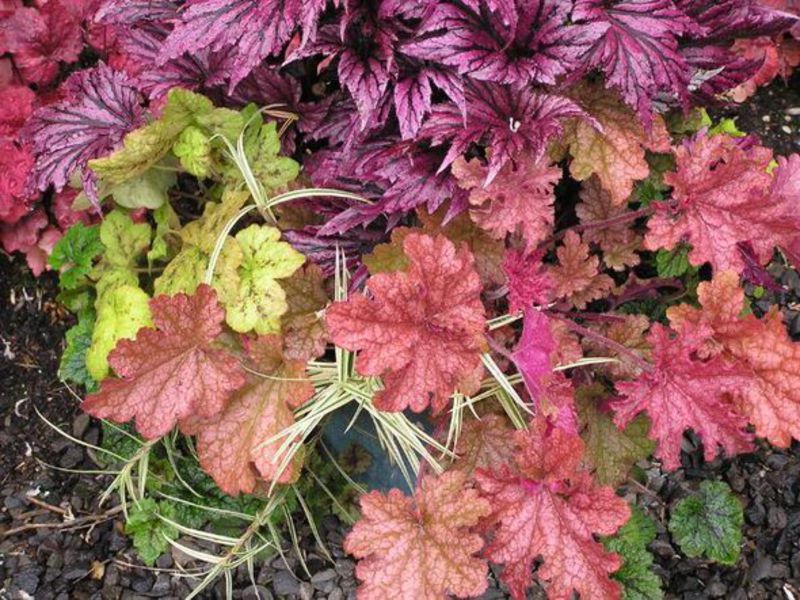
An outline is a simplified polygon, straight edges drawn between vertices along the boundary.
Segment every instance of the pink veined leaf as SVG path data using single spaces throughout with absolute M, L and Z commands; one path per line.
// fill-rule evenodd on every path
M 480 296 L 481 286 L 472 255 L 465 245 L 457 248 L 444 236 L 433 237 L 413 232 L 404 239 L 403 248 L 410 265 L 406 271 L 378 274 L 367 280 L 371 296 L 355 295 L 328 308 L 325 321 L 335 345 L 357 352 L 356 369 L 363 375 L 382 376 L 385 388 L 375 398 L 375 405 L 383 410 L 399 411 L 409 408 L 419 413 L 430 406 L 435 414 L 446 408 L 455 389 L 468 394 L 478 389 L 483 371 L 481 354 L 487 344 L 484 337 L 485 315 Z
M 179 421 L 192 417 L 209 419 L 221 414 L 234 392 L 245 384 L 244 371 L 238 359 L 227 351 L 214 348 L 213 344 L 223 329 L 224 312 L 212 288 L 202 284 L 194 295 L 158 296 L 150 302 L 155 329 L 142 328 L 134 340 L 121 340 L 109 356 L 109 363 L 121 379 L 107 379 L 102 383 L 100 391 L 87 397 L 81 406 L 86 412 L 98 418 L 107 418 L 122 423 L 135 419 L 137 431 L 147 439 L 157 439 L 168 433 Z
M 720 356 L 703 361 L 693 358 L 691 354 L 697 350 L 698 342 L 682 336 L 673 339 L 668 329 L 657 323 L 652 326 L 647 342 L 652 346 L 653 368 L 642 373 L 635 382 L 617 382 L 616 387 L 624 397 L 613 404 L 616 425 L 623 428 L 640 412 L 646 411 L 651 421 L 649 437 L 659 443 L 655 454 L 663 461 L 665 469 L 674 470 L 680 465 L 680 451 L 684 430 L 691 428 L 703 440 L 705 459 L 711 461 L 722 447 L 729 456 L 752 450 L 752 435 L 746 432 L 747 420 L 735 411 L 731 401 L 732 395 L 749 385 L 747 370 Z
M 523 331 L 519 341 L 511 356 L 522 377 L 529 394 L 534 401 L 538 401 L 542 395 L 543 389 L 542 384 L 544 379 L 552 373 L 551 356 L 556 347 L 555 341 L 551 332 L 548 317 L 541 312 L 529 308 L 524 311 Z
M 22 132 L 23 139 L 29 143 L 36 161 L 27 185 L 28 192 L 32 194 L 38 190 L 45 191 L 52 183 L 58 192 L 65 187 L 73 171 L 84 169 L 88 161 L 111 152 L 119 145 L 126 134 L 144 123 L 144 115 L 139 94 L 128 77 L 101 63 L 95 68 L 76 72 L 63 84 L 65 99 L 35 111 Z
M 176 26 L 165 42 L 159 61 L 163 63 L 187 53 L 194 53 L 206 49 L 216 52 L 231 48 L 232 52 L 227 66 L 231 74 L 230 91 L 267 57 L 280 53 L 288 42 L 303 18 L 303 2 L 299 0 L 190 0 L 184 6 Z
M 173 0 L 104 0 L 94 15 L 94 21 L 98 23 L 120 25 L 133 25 L 146 21 L 163 22 L 167 20 L 176 18 L 178 11 L 178 4 Z
M 248 373 L 246 386 L 236 392 L 224 412 L 210 420 L 191 419 L 181 424 L 181 430 L 185 433 L 197 436 L 197 449 L 201 467 L 212 476 L 219 487 L 227 494 L 235 496 L 241 493 L 253 493 L 259 478 L 280 483 L 291 483 L 299 477 L 301 461 L 295 460 L 283 471 L 279 472 L 279 464 L 276 458 L 281 442 L 265 443 L 294 423 L 293 409 L 305 403 L 314 393 L 313 384 L 305 377 L 306 364 L 305 360 L 285 360 L 280 336 L 265 336 L 249 341 L 246 345 L 253 372 Z
M 689 260 L 694 266 L 709 261 L 716 272 L 732 269 L 741 271 L 744 266 L 736 245 L 741 242 L 750 242 L 760 262 L 764 265 L 770 259 L 775 246 L 789 245 L 800 233 L 800 217 L 791 198 L 781 194 L 770 194 L 773 178 L 767 171 L 773 152 L 758 145 L 747 146 L 734 138 L 722 135 L 709 137 L 703 132 L 676 149 L 676 171 L 665 174 L 665 182 L 673 187 L 673 202 L 658 204 L 656 213 L 649 221 L 645 244 L 646 249 L 673 248 L 683 240 L 692 244 Z
M 466 473 L 454 471 L 438 476 L 422 476 L 412 499 L 394 488 L 386 494 L 374 491 L 361 497 L 360 503 L 362 516 L 345 539 L 344 549 L 359 559 L 355 574 L 362 582 L 357 595 L 361 600 L 383 600 L 387 598 L 411 598 L 423 600 L 439 600 L 449 594 L 464 597 L 478 596 L 486 589 L 487 566 L 485 561 L 475 556 L 483 546 L 483 539 L 470 530 L 491 512 L 489 503 L 467 484 Z
M 414 39 L 403 46 L 403 51 L 427 61 L 437 61 L 455 68 L 460 73 L 476 79 L 512 84 L 554 84 L 557 78 L 570 72 L 577 66 L 580 58 L 595 40 L 590 27 L 567 25 L 572 2 L 561 0 L 536 0 L 532 2 L 511 1 L 502 3 L 481 2 L 467 3 L 435 3 L 431 12 L 423 21 Z
M 471 144 L 485 142 L 490 154 L 486 184 L 490 184 L 506 163 L 525 151 L 537 157 L 545 152 L 548 142 L 563 132 L 563 121 L 569 117 L 590 118 L 573 100 L 565 97 L 535 92 L 528 87 L 517 87 L 472 81 L 465 84 L 465 96 L 467 111 L 466 124 L 460 109 L 452 104 L 442 104 L 434 106 L 431 115 L 420 130 L 419 138 L 430 138 L 434 146 L 450 142 L 450 147 L 440 167 L 441 171 L 466 151 Z
M 493 536 L 484 554 L 490 561 L 504 565 L 501 579 L 509 586 L 513 600 L 523 600 L 533 577 L 533 563 L 541 557 L 542 563 L 535 575 L 547 592 L 549 599 L 569 600 L 576 590 L 582 597 L 620 598 L 621 586 L 609 576 L 622 565 L 617 555 L 606 552 L 601 544 L 595 540 L 594 535 L 611 535 L 628 520 L 631 512 L 624 500 L 616 496 L 612 488 L 594 485 L 588 473 L 579 469 L 584 447 L 579 435 L 557 428 L 550 428 L 542 418 L 537 418 L 526 432 L 516 432 L 517 451 L 515 465 L 492 472 L 478 471 L 475 477 L 482 495 L 488 499 L 492 507 Z
M 577 0 L 572 15 L 574 21 L 605 28 L 584 58 L 587 67 L 600 69 L 606 76 L 606 84 L 618 88 L 626 102 L 637 111 L 646 127 L 650 125 L 652 101 L 656 96 L 664 94 L 686 105 L 688 100 L 689 66 L 679 51 L 678 38 L 696 27 L 693 21 L 677 8 L 671 0 L 617 0 L 611 3 L 600 0 Z
M 456 159 L 452 166 L 453 173 L 460 186 L 469 191 L 470 214 L 474 222 L 487 231 L 496 239 L 504 239 L 507 234 L 520 232 L 529 249 L 534 248 L 552 234 L 554 219 L 555 186 L 561 178 L 561 169 L 552 165 L 548 157 L 542 155 L 538 157 L 523 153 L 512 162 L 506 164 L 491 183 L 484 185 L 489 171 L 476 158 L 468 162 L 461 158 Z

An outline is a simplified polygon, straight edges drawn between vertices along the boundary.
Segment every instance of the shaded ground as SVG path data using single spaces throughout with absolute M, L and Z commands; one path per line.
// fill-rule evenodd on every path
M 75 599 L 184 598 L 189 591 L 189 581 L 168 574 L 185 557 L 164 555 L 153 570 L 140 567 L 123 534 L 118 509 L 111 503 L 98 508 L 97 500 L 108 481 L 103 475 L 80 475 L 74 471 L 98 469 L 83 448 L 46 425 L 45 418 L 71 435 L 93 444 L 99 440 L 99 428 L 77 411 L 77 400 L 59 383 L 56 372 L 68 318 L 55 303 L 55 277 L 30 278 L 20 260 L 0 257 L 0 448 L 0 598 Z M 645 465 L 647 486 L 629 485 L 626 496 L 643 506 L 657 521 L 660 535 L 651 547 L 669 598 L 800 599 L 800 446 L 782 452 L 762 446 L 756 454 L 704 464 L 699 451 L 687 444 L 683 468 L 667 476 L 651 465 Z M 666 526 L 671 505 L 705 479 L 724 479 L 739 494 L 746 511 L 745 543 L 740 561 L 734 567 L 719 567 L 698 559 L 682 559 L 671 542 Z M 341 600 L 354 596 L 353 562 L 340 550 L 344 529 L 336 519 L 322 523 L 323 534 L 336 561 L 332 564 L 317 556 L 310 534 L 301 543 L 311 576 L 303 572 L 294 558 L 266 563 L 256 573 L 256 587 L 243 569 L 234 580 L 235 598 L 288 598 Z M 786 86 L 780 81 L 759 93 L 747 106 L 716 113 L 737 116 L 741 130 L 758 132 L 778 153 L 800 152 L 800 75 Z M 776 299 L 786 308 L 786 320 L 792 333 L 800 332 L 799 296 L 794 292 Z M 800 279 L 795 272 L 782 272 L 777 275 L 791 290 L 800 290 Z M 506 594 L 494 584 L 483 598 L 506 598 Z M 224 597 L 222 583 L 200 597 Z M 531 597 L 544 597 L 538 590 Z

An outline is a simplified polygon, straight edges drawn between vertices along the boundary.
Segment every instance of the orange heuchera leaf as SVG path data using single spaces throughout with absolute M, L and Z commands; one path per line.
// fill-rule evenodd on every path
M 246 386 L 237 392 L 224 412 L 211 420 L 182 423 L 184 433 L 197 436 L 197 449 L 201 467 L 212 476 L 222 491 L 233 496 L 254 491 L 259 477 L 269 481 L 289 483 L 295 480 L 299 474 L 300 464 L 292 463 L 280 474 L 275 455 L 282 442 L 263 443 L 294 423 L 293 410 L 307 401 L 314 393 L 314 386 L 305 376 L 305 360 L 287 360 L 284 355 L 283 344 L 279 335 L 261 336 L 246 344 L 252 368 L 259 375 L 249 374 Z
M 470 213 L 473 220 L 497 239 L 503 239 L 506 234 L 519 232 L 526 241 L 529 248 L 535 247 L 552 233 L 554 218 L 555 187 L 562 175 L 561 169 L 552 166 L 546 156 L 536 157 L 524 154 L 513 163 L 507 163 L 491 183 L 485 186 L 488 170 L 476 158 L 467 162 L 461 157 L 453 163 L 452 170 L 461 187 L 470 191 L 469 201 L 472 206 Z
M 741 272 L 745 268 L 736 244 L 749 241 L 762 264 L 769 262 L 775 246 L 788 245 L 800 232 L 800 221 L 796 202 L 783 195 L 770 193 L 773 178 L 768 172 L 768 166 L 772 160 L 772 150 L 724 135 L 709 137 L 703 132 L 676 149 L 676 171 L 665 174 L 665 182 L 673 188 L 673 202 L 657 204 L 657 212 L 649 221 L 645 244 L 648 249 L 673 248 L 681 241 L 688 241 L 693 246 L 688 258 L 694 266 L 710 262 L 715 271 L 734 270 Z
M 674 326 L 682 330 L 709 332 L 705 349 L 708 354 L 720 354 L 724 358 L 735 362 L 747 374 L 748 382 L 736 390 L 737 407 L 755 426 L 756 434 L 766 438 L 774 445 L 788 448 L 792 438 L 800 439 L 800 345 L 792 342 L 786 331 L 780 312 L 773 308 L 762 320 L 751 314 L 741 317 L 745 298 L 736 273 L 724 272 L 715 276 L 712 282 L 701 283 L 697 288 L 702 310 L 684 305 L 668 309 L 668 315 Z
M 646 133 L 641 121 L 619 98 L 613 91 L 604 90 L 601 86 L 583 85 L 576 87 L 575 96 L 597 123 L 582 119 L 574 119 L 565 129 L 565 141 L 573 158 L 569 171 L 576 179 L 583 181 L 596 174 L 603 188 L 609 192 L 614 205 L 624 204 L 631 195 L 635 181 L 645 179 L 650 171 L 645 155 L 645 149 L 661 152 L 670 152 L 669 135 L 660 117 L 655 117 L 650 134 Z
M 134 340 L 122 340 L 109 356 L 109 363 L 121 379 L 108 379 L 103 382 L 100 391 L 87 397 L 82 406 L 85 411 L 96 417 L 125 422 L 135 418 L 137 431 L 146 439 L 156 439 L 168 433 L 178 421 L 193 416 L 209 419 L 222 412 L 233 392 L 245 384 L 244 371 L 237 358 L 224 350 L 213 348 L 212 344 L 221 332 L 225 315 L 214 290 L 202 284 L 193 295 L 158 296 L 150 302 L 153 322 L 157 330 L 142 328 Z
M 629 222 L 621 224 L 590 228 L 584 231 L 583 238 L 585 242 L 597 244 L 603 252 L 603 260 L 607 266 L 619 271 L 639 264 L 640 260 L 639 256 L 635 251 L 642 246 L 642 238 L 632 230 Z M 582 224 L 611 219 L 627 213 L 627 206 L 613 203 L 610 193 L 603 189 L 598 178 L 594 176 L 584 182 L 580 194 L 581 201 L 576 207 L 576 213 Z
M 650 326 L 650 319 L 644 315 L 619 315 L 619 320 L 606 324 L 602 324 L 597 327 L 602 335 L 630 350 L 644 359 L 649 360 L 651 352 L 646 333 Z M 630 379 L 636 377 L 641 371 L 640 366 L 634 363 L 630 358 L 588 338 L 584 338 L 583 343 L 592 356 L 599 356 L 617 358 L 620 362 L 598 365 L 594 368 L 607 372 L 616 379 Z
M 612 488 L 596 486 L 587 473 L 579 469 L 584 447 L 579 435 L 551 427 L 541 416 L 531 423 L 530 431 L 515 433 L 518 451 L 514 467 L 490 473 L 478 470 L 476 479 L 482 494 L 489 499 L 493 510 L 491 521 L 496 524 L 491 542 L 484 554 L 489 560 L 503 565 L 502 579 L 508 586 L 514 600 L 522 600 L 531 581 L 533 562 L 541 557 L 542 563 L 536 574 L 551 599 L 571 599 L 575 590 L 584 598 L 620 598 L 621 586 L 608 576 L 622 565 L 617 555 L 606 552 L 593 535 L 611 535 L 629 519 L 630 511 L 623 499 L 616 496 Z
M 583 242 L 579 234 L 570 230 L 565 235 L 562 246 L 555 250 L 560 264 L 549 269 L 549 275 L 555 286 L 554 296 L 558 298 L 568 298 L 576 308 L 584 309 L 589 302 L 603 296 L 613 288 L 613 280 L 607 275 L 599 273 L 599 261 L 598 257 L 591 255 L 589 245 Z
M 477 596 L 487 588 L 487 563 L 474 555 L 484 546 L 481 537 L 469 530 L 492 511 L 489 505 L 474 489 L 466 486 L 466 474 L 453 470 L 438 477 L 428 476 L 422 478 L 412 499 L 395 488 L 387 494 L 374 491 L 361 497 L 362 516 L 345 539 L 344 550 L 360 559 L 355 574 L 363 582 L 357 593 L 360 600 L 384 600 L 388 598 L 404 598 L 424 600 L 440 600 L 450 594 L 462 597 Z
M 456 388 L 467 394 L 477 391 L 483 371 L 481 355 L 485 348 L 485 312 L 480 298 L 481 284 L 473 264 L 473 257 L 465 245 L 458 249 L 444 236 L 433 237 L 412 232 L 405 238 L 403 247 L 410 264 L 405 272 L 381 273 L 370 278 L 367 284 L 372 296 L 356 295 L 344 302 L 335 303 L 327 310 L 326 321 L 334 344 L 352 351 L 359 351 L 356 366 L 359 373 L 368 376 L 382 376 L 385 389 L 376 396 L 375 405 L 382 410 L 399 411 L 409 408 L 419 413 L 429 406 L 436 412 L 443 411 Z
M 529 308 L 533 306 L 547 304 L 552 298 L 553 283 L 542 261 L 545 251 L 539 250 L 529 253 L 515 249 L 510 249 L 506 251 L 502 266 L 507 278 L 507 282 L 509 293 L 509 307 L 511 312 L 518 312 Z
M 614 403 L 616 425 L 623 428 L 639 413 L 646 411 L 651 420 L 649 437 L 659 443 L 655 453 L 669 470 L 678 468 L 683 432 L 691 427 L 702 440 L 706 459 L 711 460 L 716 456 L 718 445 L 731 455 L 750 450 L 752 436 L 745 431 L 746 419 L 735 412 L 729 400 L 730 395 L 749 384 L 745 369 L 718 356 L 705 360 L 695 358 L 699 343 L 699 337 L 671 336 L 669 330 L 659 324 L 653 324 L 647 340 L 652 347 L 653 369 L 643 372 L 634 382 L 618 382 L 615 387 L 626 397 Z

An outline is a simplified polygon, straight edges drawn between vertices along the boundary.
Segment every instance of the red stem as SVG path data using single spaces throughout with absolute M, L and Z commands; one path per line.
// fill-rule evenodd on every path
M 652 370 L 652 365 L 624 346 L 596 332 L 582 326 L 569 319 L 562 317 L 557 314 L 552 315 L 566 324 L 569 329 L 606 347 L 615 351 L 618 355 L 623 356 L 635 364 L 641 369 L 645 371 Z

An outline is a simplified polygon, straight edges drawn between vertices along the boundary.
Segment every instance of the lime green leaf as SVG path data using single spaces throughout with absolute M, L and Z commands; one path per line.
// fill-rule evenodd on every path
M 120 210 L 114 210 L 106 216 L 100 227 L 100 238 L 105 249 L 102 257 L 106 263 L 116 266 L 129 266 L 134 265 L 137 259 L 149 246 L 151 235 L 151 226 L 146 223 L 134 223 L 128 214 Z
M 208 262 L 207 255 L 195 246 L 188 246 L 180 251 L 168 264 L 159 278 L 155 280 L 154 291 L 156 295 L 174 295 L 180 293 L 192 294 L 203 280 Z
M 66 332 L 66 344 L 61 359 L 58 373 L 62 380 L 84 386 L 89 392 L 96 391 L 97 383 L 88 372 L 86 364 L 86 355 L 90 346 L 95 322 L 95 315 L 93 310 L 84 310 L 79 316 L 78 323 Z
M 196 117 L 196 124 L 211 135 L 216 135 L 235 143 L 244 128 L 245 122 L 245 118 L 242 113 L 226 108 L 217 108 L 207 113 L 198 113 Z
M 210 255 L 215 247 L 218 238 L 230 220 L 234 218 L 249 198 L 249 192 L 227 188 L 223 194 L 221 202 L 208 202 L 205 206 L 203 216 L 187 225 L 178 233 L 184 243 L 200 248 L 205 254 Z
M 100 232 L 97 226 L 86 227 L 83 223 L 78 222 L 69 229 L 66 233 L 55 245 L 49 259 L 49 263 L 53 268 L 61 271 L 60 278 L 60 285 L 63 290 L 74 290 L 79 287 L 91 270 L 93 259 L 104 251 L 100 238 Z
M 652 571 L 653 557 L 646 547 L 655 539 L 656 531 L 654 522 L 642 512 L 640 508 L 633 506 L 629 522 L 619 530 L 615 536 L 602 540 L 607 550 L 620 554 L 623 560 L 623 566 L 612 576 L 623 585 L 623 600 L 660 600 L 663 596 L 660 578 Z
M 175 510 L 171 503 L 165 502 L 157 502 L 150 498 L 146 498 L 130 505 L 125 526 L 125 534 L 132 536 L 133 544 L 142 561 L 147 565 L 152 566 L 158 557 L 170 548 L 169 541 L 178 538 L 179 532 L 176 528 L 160 518 L 159 514 L 171 520 L 175 519 Z
M 241 264 L 238 268 L 239 285 L 234 296 L 230 290 L 219 291 L 228 297 L 227 305 L 223 300 L 227 313 L 227 322 L 236 332 L 247 332 L 253 330 L 260 334 L 274 333 L 280 330 L 280 318 L 288 309 L 285 293 L 277 280 L 291 276 L 305 261 L 304 256 L 292 248 L 288 243 L 280 241 L 280 231 L 274 227 L 252 225 L 237 234 L 235 238 L 239 245 L 242 253 Z
M 717 124 L 710 128 L 708 132 L 710 136 L 724 134 L 733 137 L 745 137 L 747 134 L 739 130 L 734 118 L 723 118 Z
M 88 372 L 95 380 L 100 381 L 109 375 L 108 355 L 120 339 L 133 339 L 140 328 L 152 325 L 148 295 L 140 288 L 130 285 L 123 285 L 107 290 L 96 302 L 97 318 L 92 336 L 91 344 L 86 354 L 86 364 Z
M 739 556 L 742 542 L 743 511 L 741 503 L 731 491 L 728 485 L 722 482 L 703 481 L 698 492 L 681 500 L 672 511 L 669 526 L 670 531 L 683 552 L 689 557 L 697 557 L 702 555 L 711 560 L 729 565 L 735 564 Z
M 168 258 L 170 254 L 170 246 L 166 238 L 167 234 L 176 230 L 181 226 L 178 217 L 169 202 L 166 202 L 152 213 L 156 224 L 156 230 L 151 245 L 151 249 L 147 254 L 148 263 L 152 264 L 153 262 Z
M 299 166 L 297 162 L 288 157 L 280 156 L 280 139 L 274 122 L 269 122 L 257 129 L 258 135 L 247 137 L 245 144 L 245 155 L 256 179 L 268 190 L 273 190 L 281 187 L 294 180 L 299 173 Z M 228 171 L 228 176 L 237 181 L 242 180 L 242 175 L 235 166 L 231 166 Z
M 199 128 L 195 126 L 190 126 L 182 132 L 173 147 L 173 152 L 180 160 L 182 166 L 191 174 L 199 178 L 205 178 L 209 176 L 212 162 L 212 145 L 208 136 Z
M 670 251 L 663 249 L 658 250 L 655 259 L 657 272 L 658 276 L 663 278 L 680 277 L 687 273 L 690 267 L 688 259 L 688 253 L 690 248 L 684 244 L 682 244 Z

